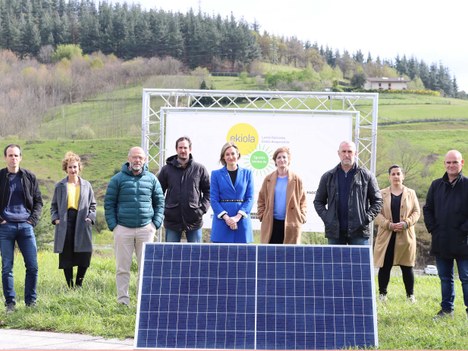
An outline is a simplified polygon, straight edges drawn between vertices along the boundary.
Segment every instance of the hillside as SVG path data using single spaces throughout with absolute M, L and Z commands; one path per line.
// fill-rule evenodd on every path
M 141 88 L 198 88 L 200 80 L 205 79 L 208 86 L 221 90 L 253 90 L 264 87 L 256 85 L 254 79 L 231 77 L 158 76 L 148 78 L 143 84 L 98 95 L 81 103 L 61 106 L 57 109 L 51 110 L 46 120 L 40 126 L 38 140 L 4 139 L 2 143 L 16 142 L 24 145 L 24 155 L 23 166 L 34 170 L 41 182 L 45 200 L 50 200 L 54 184 L 65 175 L 61 170 L 61 160 L 66 151 L 71 150 L 82 155 L 84 163 L 83 177 L 91 181 L 101 204 L 108 180 L 113 174 L 119 170 L 130 146 L 140 144 L 141 106 Z M 380 187 L 388 186 L 387 167 L 397 162 L 407 171 L 405 184 L 416 190 L 422 204 L 430 183 L 433 179 L 442 175 L 444 171 L 442 159 L 447 150 L 457 147 L 463 154 L 468 155 L 468 101 L 423 95 L 390 93 L 379 95 L 379 123 L 377 139 L 377 173 Z M 429 238 L 421 219 L 417 226 L 419 241 L 419 266 L 426 264 L 431 259 L 427 257 Z M 305 242 L 315 242 L 322 239 L 313 234 L 305 238 Z M 44 223 L 44 233 L 51 229 Z

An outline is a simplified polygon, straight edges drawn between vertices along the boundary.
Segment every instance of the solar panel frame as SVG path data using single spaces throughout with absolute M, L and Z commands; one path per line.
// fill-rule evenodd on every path
M 272 349 L 331 349 L 355 347 L 372 347 L 378 345 L 375 293 L 371 248 L 364 246 L 289 245 L 183 244 L 179 243 L 152 243 L 145 246 L 141 275 L 135 333 L 135 348 L 194 349 Z

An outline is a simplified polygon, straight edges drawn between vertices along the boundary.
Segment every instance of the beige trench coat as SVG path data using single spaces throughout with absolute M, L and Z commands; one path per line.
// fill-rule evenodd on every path
M 301 232 L 302 224 L 306 222 L 307 205 L 306 204 L 306 197 L 302 181 L 295 173 L 288 171 L 288 181 L 286 198 L 287 200 L 286 208 L 284 244 L 300 244 L 301 240 Z M 274 198 L 275 189 L 277 177 L 277 171 L 266 176 L 262 185 L 257 203 L 257 213 L 258 217 L 261 222 L 261 243 L 269 243 L 272 234 L 273 224 Z
M 408 228 L 396 234 L 393 265 L 411 266 L 415 266 L 416 246 L 416 238 L 414 226 L 420 217 L 420 206 L 415 191 L 404 186 L 402 194 L 400 212 L 400 221 L 406 222 Z M 383 267 L 385 255 L 392 233 L 389 226 L 392 221 L 391 204 L 391 191 L 389 187 L 382 190 L 383 206 L 381 213 L 375 219 L 375 223 L 378 227 L 378 231 L 374 247 L 374 265 L 377 267 Z

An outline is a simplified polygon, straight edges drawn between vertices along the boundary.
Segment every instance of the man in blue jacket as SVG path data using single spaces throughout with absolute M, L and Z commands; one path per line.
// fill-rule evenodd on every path
M 446 154 L 444 162 L 446 171 L 443 177 L 433 181 L 427 193 L 426 205 L 423 207 L 425 226 L 432 236 L 431 254 L 435 256 L 439 276 L 441 283 L 441 290 L 442 294 L 441 309 L 434 318 L 453 316 L 455 296 L 454 279 L 454 261 L 457 261 L 459 279 L 461 280 L 465 307 L 468 315 L 468 178 L 462 175 L 464 161 L 460 152 L 456 150 L 451 150 Z
M 365 168 L 359 167 L 356 163 L 357 152 L 355 143 L 350 141 L 344 141 L 339 144 L 338 155 L 341 161 L 336 167 L 326 172 L 321 178 L 314 202 L 314 207 L 325 224 L 325 234 L 329 244 L 369 245 L 370 224 L 380 212 L 383 205 L 382 197 L 375 176 Z
M 188 137 L 184 136 L 176 140 L 176 150 L 177 154 L 169 157 L 158 175 L 160 183 L 166 195 L 165 200 L 164 224 L 166 235 L 166 242 L 180 242 L 184 231 L 188 242 L 202 242 L 202 227 L 203 223 L 202 218 L 210 206 L 210 180 L 209 173 L 203 165 L 194 161 L 191 153 L 192 147 L 192 142 Z
M 113 176 L 110 181 L 106 192 L 104 205 L 107 225 L 114 233 L 114 245 L 116 261 L 116 274 L 117 296 L 118 302 L 128 306 L 130 302 L 129 295 L 130 270 L 134 250 L 136 254 L 139 273 L 144 243 L 153 241 L 156 230 L 160 228 L 163 221 L 164 197 L 162 189 L 158 180 L 155 175 L 148 171 L 145 151 L 140 147 L 131 147 L 128 156 L 128 162 L 124 163 L 120 172 Z
M 32 307 L 36 305 L 38 272 L 37 251 L 34 229 L 39 220 L 43 205 L 41 194 L 37 180 L 34 174 L 24 168 L 20 168 L 20 163 L 22 159 L 22 154 L 20 146 L 15 144 L 10 144 L 4 148 L 4 155 L 7 167 L 0 170 L 0 248 L 2 259 L 2 280 L 5 303 L 7 313 L 15 312 L 16 296 L 14 285 L 13 269 L 15 245 L 16 242 L 23 257 L 26 269 L 26 273 L 24 289 L 24 299 L 26 306 Z

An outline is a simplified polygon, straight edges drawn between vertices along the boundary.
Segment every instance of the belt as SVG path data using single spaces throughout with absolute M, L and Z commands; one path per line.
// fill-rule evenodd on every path
M 222 199 L 224 200 L 220 200 L 220 202 L 244 202 L 244 200 L 234 199 Z

